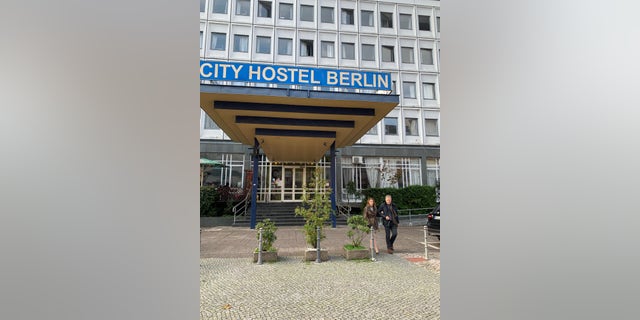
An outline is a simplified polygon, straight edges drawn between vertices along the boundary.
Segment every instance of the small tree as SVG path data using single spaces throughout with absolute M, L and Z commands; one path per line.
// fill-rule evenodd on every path
M 324 223 L 329 219 L 331 211 L 331 205 L 330 198 L 331 188 L 325 188 L 327 183 L 320 168 L 316 168 L 314 172 L 312 182 L 309 187 L 303 186 L 304 194 L 302 198 L 302 205 L 296 207 L 295 212 L 296 216 L 302 216 L 305 220 L 304 230 L 307 243 L 318 250 L 317 237 L 317 228 L 320 227 L 320 238 L 325 239 L 323 232 Z
M 256 237 L 257 240 L 260 240 L 260 233 L 259 231 L 261 227 L 263 229 L 262 236 L 262 251 L 275 251 L 276 249 L 273 244 L 277 238 L 275 233 L 278 229 L 273 221 L 267 218 L 262 221 L 256 224 L 256 230 L 258 230 Z M 256 252 L 259 250 L 256 248 Z
M 370 233 L 370 229 L 367 225 L 367 223 L 362 215 L 355 215 L 348 218 L 347 222 L 349 229 L 347 233 L 348 238 L 351 240 L 351 245 L 352 249 L 365 248 L 361 246 L 361 244 L 363 239 L 365 235 Z

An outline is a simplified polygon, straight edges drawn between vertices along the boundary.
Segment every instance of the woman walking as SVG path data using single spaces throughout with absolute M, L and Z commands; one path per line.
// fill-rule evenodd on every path
M 378 213 L 374 198 L 369 197 L 367 203 L 363 211 L 364 217 L 368 224 L 369 230 L 373 226 L 374 234 L 371 241 L 370 239 L 370 248 L 375 248 L 375 253 L 378 254 L 379 252 L 376 239 L 376 235 L 378 228 Z

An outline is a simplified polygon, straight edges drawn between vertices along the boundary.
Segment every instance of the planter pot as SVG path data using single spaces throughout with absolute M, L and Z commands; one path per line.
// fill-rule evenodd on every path
M 360 249 L 348 250 L 344 248 L 343 247 L 343 252 L 345 259 L 349 260 L 362 259 L 366 259 L 370 258 L 370 250 L 368 249 Z
M 315 261 L 317 258 L 317 249 L 311 248 L 307 248 L 305 252 L 305 255 L 304 260 L 307 261 Z M 321 261 L 328 261 L 329 259 L 328 250 L 326 249 L 320 249 L 320 255 Z
M 277 251 L 263 251 L 262 254 L 262 262 L 276 262 L 278 257 L 277 256 Z M 253 261 L 255 264 L 258 260 L 258 253 L 256 252 L 254 252 L 253 257 Z

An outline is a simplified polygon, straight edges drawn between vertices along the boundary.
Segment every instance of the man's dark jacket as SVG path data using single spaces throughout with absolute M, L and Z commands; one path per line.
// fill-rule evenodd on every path
M 394 203 L 387 205 L 385 201 L 378 207 L 378 212 L 382 218 L 382 222 L 385 227 L 388 227 L 392 225 L 388 224 L 392 221 L 393 221 L 393 223 L 397 225 L 399 223 L 398 210 Z M 386 220 L 387 215 L 391 220 Z

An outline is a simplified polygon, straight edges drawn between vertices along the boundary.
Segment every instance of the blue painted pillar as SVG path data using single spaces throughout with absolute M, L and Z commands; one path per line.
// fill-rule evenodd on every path
M 330 173 L 330 180 L 331 196 L 330 194 L 332 210 L 331 216 L 332 224 L 332 228 L 336 228 L 337 223 L 336 218 L 337 209 L 336 202 L 336 158 L 335 141 L 331 144 L 330 153 L 331 163 L 330 168 L 331 172 Z
M 251 192 L 251 206 L 250 229 L 255 229 L 256 224 L 257 212 L 257 197 L 258 179 L 259 171 L 258 173 L 259 163 L 259 144 L 258 140 L 254 138 L 254 145 L 252 161 L 253 166 L 253 170 Z

